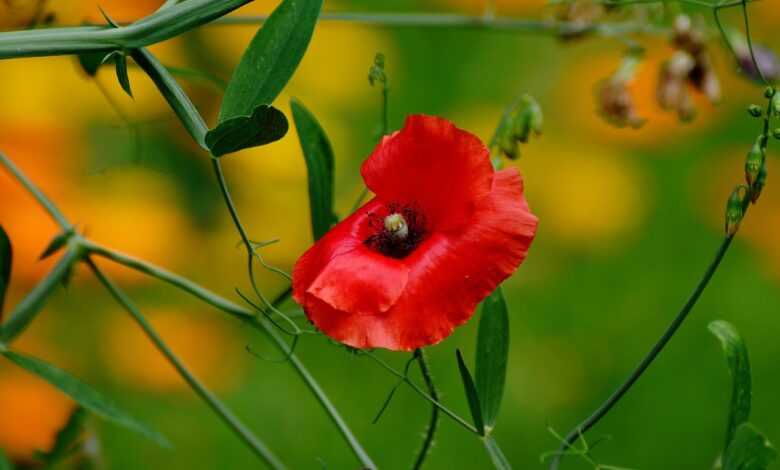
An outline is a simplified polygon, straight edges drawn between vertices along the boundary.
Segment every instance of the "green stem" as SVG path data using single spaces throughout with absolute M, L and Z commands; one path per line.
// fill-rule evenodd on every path
M 572 23 L 547 20 L 540 20 L 493 16 L 432 13 L 381 13 L 340 12 L 336 13 L 321 13 L 319 20 L 324 21 L 352 22 L 385 27 L 416 27 L 457 28 L 508 31 L 523 33 L 532 33 L 556 35 L 563 34 L 572 30 L 583 31 L 582 26 Z M 595 24 L 586 28 L 585 32 L 606 36 L 613 36 L 634 33 L 659 33 L 667 31 L 654 26 L 631 22 L 620 23 L 616 22 Z M 253 15 L 220 18 L 210 24 L 215 25 L 255 25 L 267 21 L 268 15 Z
M 205 136 L 208 131 L 208 127 L 197 109 L 187 95 L 179 85 L 168 69 L 164 66 L 150 53 L 143 48 L 131 51 L 131 56 L 139 67 L 150 77 L 182 123 L 193 138 L 203 149 L 208 150 L 205 141 Z
M 117 28 L 93 26 L 38 29 L 0 33 L 0 59 L 75 54 L 123 49 L 135 49 L 151 45 L 168 39 L 225 15 L 252 0 L 189 0 L 158 11 L 150 16 L 128 25 Z
M 0 341 L 8 344 L 24 331 L 39 312 L 49 297 L 68 275 L 74 265 L 78 262 L 82 255 L 82 251 L 77 246 L 66 250 L 62 257 L 42 281 L 38 283 L 16 307 L 0 330 Z
M 60 211 L 27 177 L 5 154 L 0 151 L 0 162 L 15 179 L 26 189 L 60 226 L 64 230 L 70 229 L 71 225 Z
M 123 306 L 158 349 L 196 393 L 228 426 L 232 431 L 244 441 L 257 456 L 264 460 L 269 467 L 276 469 L 284 469 L 285 467 L 282 463 L 230 410 L 189 371 L 165 343 L 123 291 L 118 288 L 111 280 L 107 278 L 88 256 L 85 260 L 95 275 L 119 304 Z
M 648 353 L 625 381 L 612 394 L 601 406 L 567 435 L 558 452 L 551 462 L 550 469 L 556 470 L 559 465 L 565 451 L 570 448 L 572 444 L 602 419 L 632 387 L 661 352 L 682 324 L 695 305 L 716 271 L 733 240 L 734 236 L 732 235 L 724 238 L 713 260 L 685 304 L 677 315 Z
M 439 409 L 435 404 L 432 408 L 431 417 L 422 446 L 413 465 L 413 470 L 418 470 L 423 467 L 424 462 L 428 455 L 433 444 L 434 438 L 437 428 L 439 416 Z M 434 400 L 439 401 L 438 393 L 429 370 L 424 351 L 422 349 L 418 349 L 415 354 L 420 370 L 430 395 Z
M 295 370 L 304 381 L 306 385 L 314 395 L 347 442 L 353 452 L 366 468 L 375 470 L 376 466 L 363 448 L 333 404 L 318 383 L 297 356 L 290 354 L 288 345 L 267 321 L 256 316 L 254 312 L 236 304 L 174 273 L 142 260 L 128 256 L 100 246 L 88 240 L 82 240 L 82 244 L 88 252 L 111 260 L 115 262 L 153 277 L 179 288 L 188 293 L 219 309 L 242 319 L 257 327 L 269 337 L 280 351 L 288 357 Z M 287 289 L 275 298 L 272 305 L 279 306 L 289 297 L 291 290 Z
M 367 351 L 361 352 L 375 361 L 392 374 L 400 379 L 409 386 L 419 395 L 431 403 L 449 417 L 466 429 L 471 432 L 478 435 L 480 434 L 475 427 L 459 416 L 423 390 L 406 376 L 402 373 L 395 369 L 372 353 Z

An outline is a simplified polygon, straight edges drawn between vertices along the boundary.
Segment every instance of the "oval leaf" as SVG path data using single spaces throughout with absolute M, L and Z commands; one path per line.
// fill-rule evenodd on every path
M 723 466 L 724 470 L 765 470 L 776 459 L 777 453 L 768 440 L 750 423 L 742 423 L 736 430 L 732 441 L 725 453 Z
M 227 87 L 220 110 L 219 120 L 220 124 L 238 116 L 249 116 L 258 105 L 271 104 L 292 76 L 309 44 L 322 4 L 322 0 L 283 0 L 261 27 L 245 51 Z
M 334 158 L 331 145 L 323 129 L 312 113 L 301 103 L 293 98 L 290 103 L 293 117 L 307 167 L 312 230 L 315 242 L 326 233 L 337 219 L 333 212 Z
M 255 108 L 251 116 L 239 116 L 220 123 L 216 128 L 206 133 L 205 142 L 212 154 L 217 157 L 247 148 L 263 145 L 279 140 L 287 133 L 289 126 L 287 119 L 282 112 L 272 106 L 262 105 Z
M 484 423 L 481 412 L 479 397 L 471 375 L 464 361 L 461 353 L 459 349 L 456 349 L 456 356 L 467 399 L 474 424 L 480 435 L 484 435 L 485 429 Z
M 509 348 L 509 322 L 506 302 L 500 286 L 483 302 L 478 334 L 475 370 L 476 387 L 480 400 L 482 413 L 486 427 L 490 430 L 494 427 L 499 411 L 504 389 Z
M 93 389 L 60 369 L 36 358 L 10 351 L 3 351 L 3 355 L 12 362 L 31 373 L 38 376 L 54 386 L 89 411 L 106 420 L 134 431 L 166 447 L 170 445 L 166 438 L 157 432 L 147 427 L 120 409 Z
M 751 408 L 751 374 L 747 348 L 745 344 L 734 327 L 727 322 L 720 320 L 710 322 L 708 329 L 719 339 L 728 364 L 730 374 L 732 378 L 732 391 L 725 448 L 728 448 L 738 426 L 748 421 Z
M 4 300 L 10 281 L 13 253 L 10 240 L 2 226 L 0 226 L 0 321 L 2 318 Z

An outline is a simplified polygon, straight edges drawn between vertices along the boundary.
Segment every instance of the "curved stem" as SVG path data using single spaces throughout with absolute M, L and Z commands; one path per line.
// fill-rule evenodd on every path
M 735 235 L 731 235 L 724 238 L 713 260 L 687 301 L 674 319 L 648 353 L 629 376 L 600 407 L 568 434 L 550 465 L 550 470 L 557 470 L 565 450 L 569 449 L 574 442 L 600 421 L 637 381 L 668 343 L 687 317 L 718 268 Z
M 232 431 L 244 441 L 257 456 L 264 460 L 267 465 L 274 469 L 284 469 L 285 467 L 279 459 L 268 449 L 266 445 L 253 434 L 226 406 L 191 373 L 165 343 L 123 291 L 118 288 L 111 280 L 106 277 L 90 258 L 86 256 L 85 261 L 99 280 L 119 304 L 125 308 L 148 337 L 189 385 L 229 427 Z
M 432 411 L 430 420 L 423 443 L 413 466 L 414 470 L 422 468 L 425 460 L 428 455 L 433 444 L 434 436 L 437 429 L 439 414 L 439 408 L 434 405 Z M 438 393 L 429 370 L 424 351 L 422 349 L 418 349 L 415 354 L 420 370 L 431 397 L 435 400 L 439 400 Z

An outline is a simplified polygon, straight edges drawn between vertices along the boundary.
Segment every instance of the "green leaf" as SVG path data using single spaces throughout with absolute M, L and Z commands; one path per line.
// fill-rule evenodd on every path
M 750 423 L 742 423 L 736 430 L 732 441 L 725 453 L 723 466 L 724 470 L 764 470 L 777 458 L 777 453 L 768 440 Z
M 74 233 L 75 232 L 71 229 L 62 232 L 55 237 L 49 244 L 42 254 L 40 255 L 39 259 L 42 260 L 47 258 L 54 254 L 62 248 Z
M 79 54 L 77 58 L 80 65 L 86 74 L 91 77 L 95 77 L 101 65 L 103 65 L 106 52 L 102 51 L 100 52 L 90 52 Z
M 0 224 L 0 319 L 2 319 L 4 300 L 10 281 L 13 253 L 11 242 L 7 234 Z
M 751 375 L 747 347 L 734 327 L 727 322 L 720 320 L 710 322 L 708 329 L 719 339 L 728 364 L 730 374 L 732 378 L 732 389 L 731 402 L 724 449 L 729 447 L 737 427 L 748 421 L 751 408 Z
M 114 57 L 116 69 L 116 75 L 119 82 L 122 88 L 131 98 L 133 97 L 128 74 L 127 65 L 127 56 L 123 53 L 116 53 Z
M 6 457 L 1 447 L 0 449 L 0 470 L 13 470 L 13 467 L 11 463 Z
M 292 99 L 290 103 L 294 121 L 307 167 L 312 229 L 313 235 L 315 241 L 322 237 L 337 220 L 333 210 L 334 164 L 334 157 L 331 145 L 324 130 L 311 112 L 298 100 Z
M 493 428 L 498 416 L 504 390 L 509 348 L 509 322 L 507 306 L 500 286 L 489 296 L 485 300 L 482 305 L 478 334 L 475 370 L 476 387 L 481 405 L 481 409 L 485 424 L 489 430 Z
M 271 106 L 261 105 L 253 110 L 251 117 L 243 116 L 235 117 L 220 123 L 216 128 L 206 132 L 205 142 L 212 154 L 217 157 L 243 149 L 267 144 L 280 139 L 287 133 L 289 126 L 287 119 L 282 112 Z
M 464 361 L 461 353 L 459 349 L 456 349 L 456 354 L 458 366 L 460 372 L 473 421 L 476 428 L 480 435 L 484 436 L 485 428 L 480 405 L 479 397 L 471 375 Z
M 484 440 L 485 447 L 493 463 L 495 468 L 499 470 L 511 470 L 511 466 L 496 442 L 492 436 L 487 436 Z
M 249 116 L 257 106 L 272 103 L 292 76 L 308 46 L 322 5 L 322 0 L 283 0 L 261 27 L 245 51 L 227 87 L 220 110 L 219 119 L 220 123 L 239 116 Z
M 166 438 L 157 432 L 149 428 L 118 408 L 114 404 L 87 385 L 58 368 L 36 358 L 10 351 L 2 351 L 3 355 L 12 362 L 31 373 L 38 376 L 57 388 L 87 410 L 104 419 L 118 425 L 137 432 L 163 446 L 169 447 L 170 445 Z

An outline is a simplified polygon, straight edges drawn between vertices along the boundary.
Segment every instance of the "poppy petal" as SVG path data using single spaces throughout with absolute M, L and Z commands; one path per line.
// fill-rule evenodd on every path
M 414 115 L 408 117 L 402 130 L 384 138 L 362 166 L 361 173 L 368 187 L 385 203 L 405 204 L 419 207 L 429 220 L 433 231 L 454 229 L 466 223 L 473 211 L 476 203 L 490 192 L 494 172 L 490 162 L 488 150 L 477 137 L 456 127 L 448 121 L 438 117 L 422 115 Z
M 395 304 L 407 283 L 409 268 L 398 260 L 384 256 L 362 245 L 345 255 L 336 256 L 327 264 L 306 292 L 320 299 L 336 309 L 349 312 L 355 315 L 376 315 L 385 312 Z
M 404 260 L 410 267 L 409 280 L 402 295 L 387 315 L 400 349 L 409 350 L 436 343 L 447 337 L 455 327 L 464 323 L 472 316 L 477 305 L 511 274 L 525 258 L 536 231 L 537 219 L 530 211 L 523 196 L 522 180 L 515 169 L 507 169 L 496 173 L 491 194 L 479 204 L 472 219 L 462 231 L 435 234 L 416 250 L 414 254 Z

